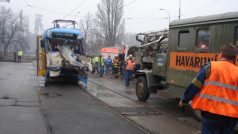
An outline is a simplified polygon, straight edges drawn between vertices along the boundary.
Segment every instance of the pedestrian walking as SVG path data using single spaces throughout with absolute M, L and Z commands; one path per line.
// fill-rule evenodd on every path
M 224 44 L 221 48 L 221 54 L 220 52 L 221 58 L 217 61 L 212 61 L 204 65 L 193 80 L 184 93 L 179 104 L 181 108 L 191 100 L 192 100 L 191 106 L 194 109 L 202 110 L 201 111 L 202 120 L 201 131 L 202 134 L 232 134 L 233 129 L 236 125 L 238 118 L 238 66 L 234 65 L 236 61 L 237 49 L 233 44 Z
M 98 66 L 98 62 L 99 58 L 97 56 L 93 55 L 92 60 L 93 69 L 92 73 L 95 73 L 96 70 L 97 74 L 99 74 Z
M 99 61 L 98 64 L 99 62 L 99 66 L 100 72 L 99 77 L 102 77 L 104 73 L 104 65 L 105 59 L 100 53 L 99 57 Z
M 13 60 L 15 63 L 17 60 L 17 53 L 18 52 L 14 51 L 13 56 L 14 59 Z
M 112 63 L 112 60 L 110 54 L 106 60 L 105 59 L 106 70 L 106 74 L 110 74 L 109 73 L 111 69 Z
M 21 61 L 23 55 L 23 51 L 21 50 L 17 52 L 19 53 L 17 55 L 18 59 L 18 62 L 22 62 Z
M 138 69 L 139 71 L 138 64 L 137 65 L 136 60 L 134 56 L 132 59 L 132 62 L 134 65 L 132 73 L 132 75 L 129 79 L 129 81 L 135 80 L 135 74 Z
M 133 75 L 133 71 L 135 67 L 135 61 L 132 60 L 133 58 L 131 54 L 127 60 L 126 64 L 125 77 L 125 86 L 129 86 L 129 81 L 132 75 Z

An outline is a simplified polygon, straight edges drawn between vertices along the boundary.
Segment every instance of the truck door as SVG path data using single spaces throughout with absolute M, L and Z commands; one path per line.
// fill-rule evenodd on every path
M 43 43 L 42 38 L 41 36 L 37 36 L 36 44 L 36 46 L 37 44 L 36 49 L 37 47 L 36 52 L 37 68 L 37 76 L 44 76 L 45 74 L 46 62 L 46 58 L 44 46 L 42 43 Z
M 153 74 L 159 76 L 160 76 L 165 79 L 166 73 L 167 58 L 168 52 L 168 44 L 166 43 L 162 44 L 164 43 L 162 43 L 156 54 L 154 62 L 152 69 Z

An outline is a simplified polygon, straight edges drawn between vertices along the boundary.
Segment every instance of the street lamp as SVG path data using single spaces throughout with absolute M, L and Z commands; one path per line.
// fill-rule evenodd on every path
M 158 10 L 162 10 L 165 11 L 168 15 L 168 19 L 170 24 L 170 14 L 168 10 L 164 9 L 160 9 Z
M 80 12 L 76 12 L 74 18 L 75 21 L 77 19 L 77 15 L 81 13 Z
M 130 20 L 134 18 L 127 17 L 123 17 L 125 18 L 122 18 L 124 22 L 123 21 L 125 28 L 125 32 L 127 28 L 127 25 L 126 20 Z

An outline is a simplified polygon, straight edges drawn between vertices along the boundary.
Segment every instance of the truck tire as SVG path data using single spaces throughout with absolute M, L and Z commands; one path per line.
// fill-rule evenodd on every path
M 150 94 L 147 84 L 146 79 L 145 78 L 141 76 L 142 77 L 138 77 L 137 79 L 136 86 L 136 94 L 139 100 L 141 101 L 145 101 L 149 98 Z

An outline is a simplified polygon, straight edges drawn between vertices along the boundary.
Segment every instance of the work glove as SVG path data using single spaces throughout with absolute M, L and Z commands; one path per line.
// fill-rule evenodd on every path
M 183 102 L 182 99 L 179 101 L 179 108 L 183 109 L 185 107 L 186 103 Z

